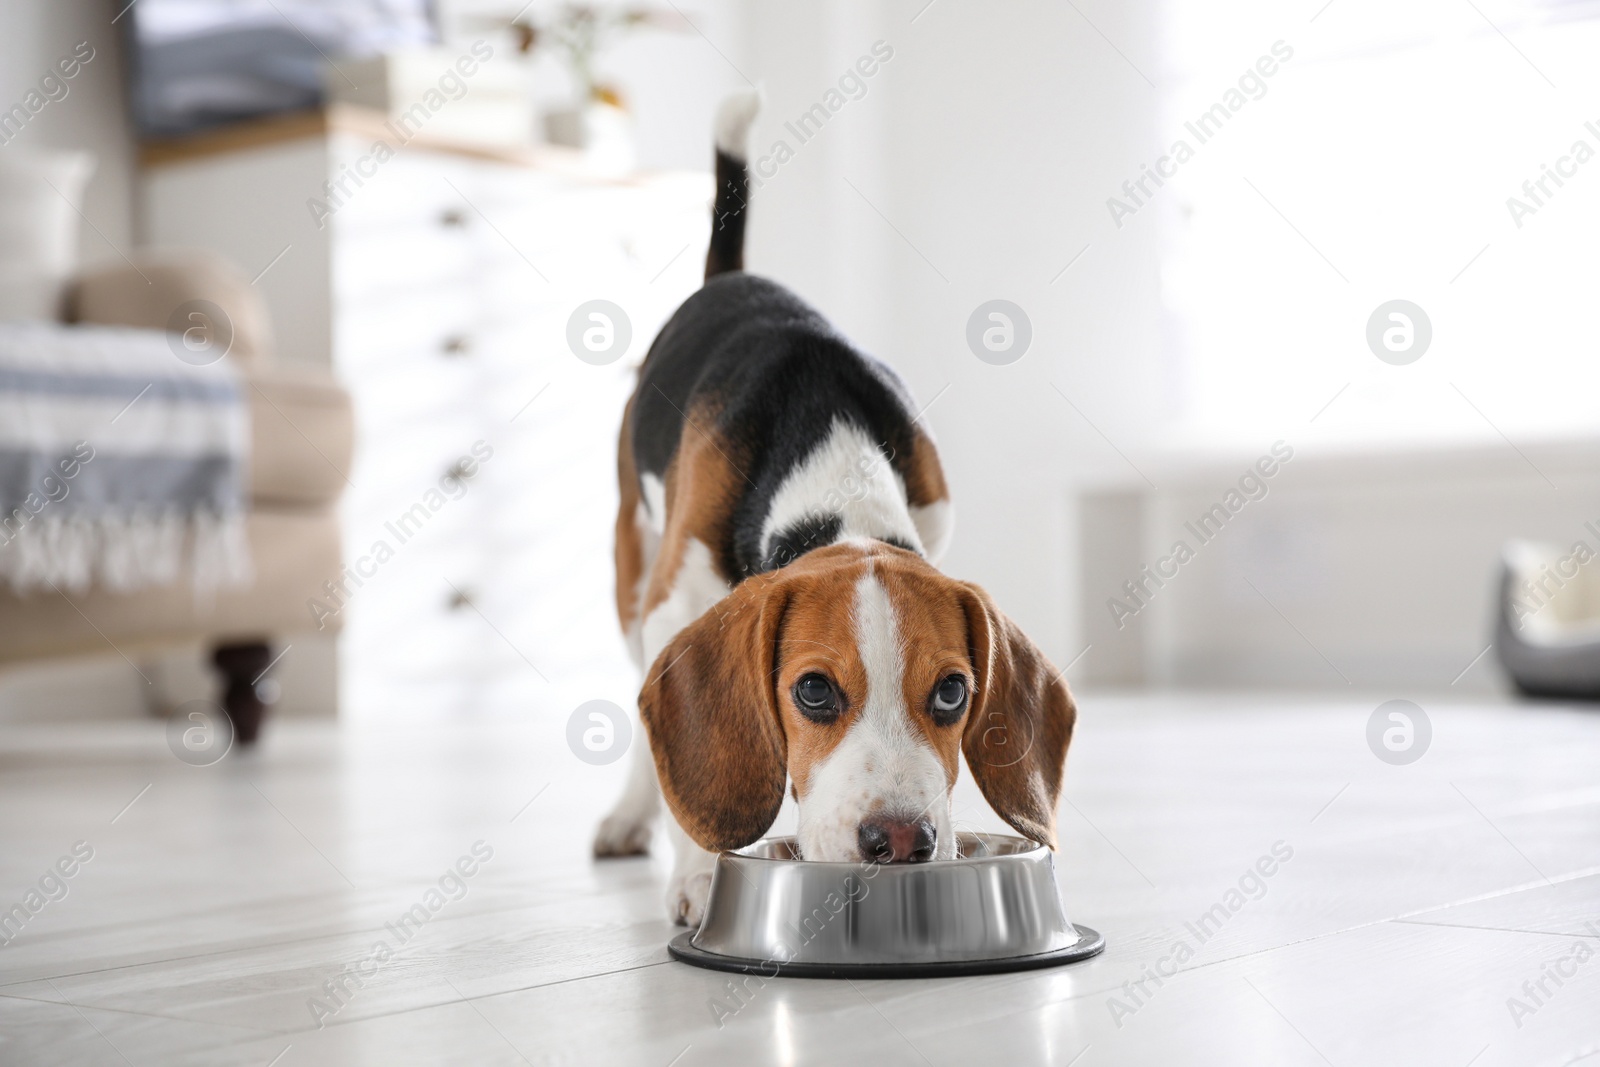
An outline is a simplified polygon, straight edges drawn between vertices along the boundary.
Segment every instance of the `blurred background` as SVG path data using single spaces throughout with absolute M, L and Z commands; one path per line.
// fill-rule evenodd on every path
M 217 483 L 238 569 L 203 578 L 201 533 L 143 579 L 114 579 L 112 532 L 74 561 L 62 546 L 101 490 L 65 497 L 50 545 L 2 569 L 0 717 L 161 715 L 231 684 L 239 715 L 368 717 L 520 715 L 602 697 L 627 706 L 636 688 L 611 609 L 614 435 L 633 372 L 660 324 L 698 283 L 708 220 L 711 115 L 730 89 L 761 86 L 748 266 L 798 290 L 909 381 L 939 441 L 959 514 L 947 571 L 984 584 L 1080 687 L 1258 687 L 1419 694 L 1513 689 L 1592 693 L 1596 604 L 1581 564 L 1600 547 L 1595 440 L 1600 417 L 1592 327 L 1600 112 L 1594 108 L 1600 5 L 1582 0 L 1280 3 L 731 3 L 577 7 L 482 0 L 136 0 L 16 0 L 0 16 L 0 236 L 8 321 L 71 323 L 11 359 L 116 362 L 71 354 L 75 330 L 151 327 L 177 339 L 167 371 L 223 380 L 240 410 L 207 430 L 124 375 L 96 394 L 117 424 L 99 458 L 147 454 L 171 435 L 230 441 L 233 481 Z M 610 302 L 605 351 L 568 341 L 590 301 Z M 1010 348 L 981 350 L 993 300 L 1004 301 Z M 12 464 L 7 509 L 26 500 L 33 468 Z M 61 447 L 29 442 L 19 423 L 2 440 L 15 454 Z M 49 509 L 0 556 L 48 534 Z
M 823 1063 L 932 1061 L 1099 1062 L 1569 1064 L 1595 1052 L 1593 997 L 1558 989 L 1596 935 L 1595 701 L 1600 694 L 1600 373 L 1592 311 L 1600 284 L 1600 0 L 652 0 L 592 6 L 521 0 L 6 0 L 0 7 L 0 811 L 0 1061 L 23 1063 Z M 1110 947 L 1081 966 L 948 984 L 774 982 L 724 1031 L 728 976 L 668 961 L 670 854 L 593 862 L 592 837 L 638 754 L 637 683 L 612 606 L 616 433 L 636 369 L 663 321 L 700 283 L 710 222 L 713 113 L 727 93 L 755 85 L 766 98 L 752 135 L 748 267 L 792 287 L 906 379 L 940 448 L 957 513 L 947 572 L 982 584 L 1065 673 L 1082 709 L 1059 813 L 1063 899 Z M 1123 1001 L 1216 908 L 1242 914 L 1133 1022 Z M 963 771 L 951 800 L 961 829 L 1006 830 Z M 1294 867 L 1245 902 L 1245 879 L 1293 849 Z M 406 948 L 379 978 L 366 962 L 392 933 Z M 393 933 L 422 910 L 424 936 Z

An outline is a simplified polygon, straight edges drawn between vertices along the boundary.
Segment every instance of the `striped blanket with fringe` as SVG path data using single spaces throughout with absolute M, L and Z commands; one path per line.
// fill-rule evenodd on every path
M 198 597 L 250 580 L 250 565 L 244 529 L 249 418 L 239 376 L 225 360 L 198 367 L 178 358 L 165 332 L 41 323 L 0 323 L 0 579 L 20 593 L 53 586 L 81 592 L 94 585 L 122 593 L 189 580 Z

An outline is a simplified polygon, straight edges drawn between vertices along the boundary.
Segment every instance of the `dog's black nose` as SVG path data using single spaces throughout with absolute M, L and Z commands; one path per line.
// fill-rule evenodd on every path
M 863 860 L 885 863 L 924 862 L 933 859 L 936 842 L 936 830 L 929 819 L 920 818 L 913 821 L 890 819 L 871 819 L 862 822 L 858 829 L 858 846 Z

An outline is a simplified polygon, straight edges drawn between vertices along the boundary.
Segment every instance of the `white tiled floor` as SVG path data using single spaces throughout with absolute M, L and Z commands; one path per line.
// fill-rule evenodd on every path
M 1070 913 L 1109 938 L 1102 958 L 1059 970 L 980 978 L 900 982 L 774 981 L 720 1029 L 710 1008 L 728 977 L 668 961 L 662 893 L 665 859 L 592 862 L 588 834 L 619 783 L 624 764 L 593 769 L 566 750 L 564 709 L 529 714 L 531 726 L 490 719 L 437 728 L 406 721 L 345 726 L 274 723 L 260 752 L 201 769 L 174 760 L 158 725 L 0 726 L 0 906 L 9 907 L 79 840 L 95 850 L 61 899 L 47 903 L 0 953 L 0 1064 L 495 1064 L 928 1063 L 1470 1065 L 1600 1064 L 1600 710 L 1422 701 L 1435 727 L 1431 750 L 1410 767 L 1383 764 L 1365 746 L 1366 719 L 1380 699 L 1087 695 L 1069 767 L 1060 862 Z M 319 1030 L 310 1003 L 345 966 L 366 959 L 394 921 L 480 840 L 493 856 L 392 959 L 372 968 Z M 1225 896 L 1276 842 L 1294 855 L 1203 945 L 1184 926 Z M 957 808 L 968 825 L 999 829 L 964 773 Z M 1175 977 L 1124 986 L 1172 956 L 1181 940 L 1194 954 Z M 1508 997 L 1534 1009 L 1513 1019 Z

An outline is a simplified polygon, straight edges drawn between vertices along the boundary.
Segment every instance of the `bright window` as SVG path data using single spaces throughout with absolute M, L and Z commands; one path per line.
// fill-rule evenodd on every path
M 1182 377 L 1182 437 L 1215 441 L 1294 435 L 1368 443 L 1527 440 L 1600 431 L 1600 374 L 1594 312 L 1600 287 L 1600 63 L 1600 5 L 1334 0 L 1327 7 L 1233 4 L 1174 0 L 1168 22 L 1162 154 L 1183 139 L 1194 152 L 1146 202 L 1170 237 L 1162 282 Z M 1432 344 L 1413 364 L 1382 362 L 1366 344 L 1367 321 L 1378 306 L 1396 298 L 1415 302 L 1431 320 Z M 1190 129 L 1215 104 L 1238 106 Z M 1512 196 L 1532 210 L 1511 213 Z

